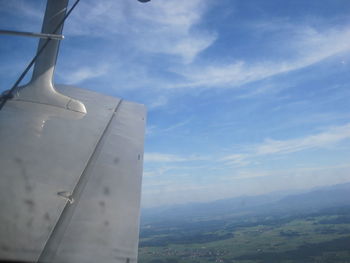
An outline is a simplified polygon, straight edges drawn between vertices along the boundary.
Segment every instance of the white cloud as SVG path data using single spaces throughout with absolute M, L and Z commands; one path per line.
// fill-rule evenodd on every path
M 1 29 L 20 31 L 33 32 L 40 32 L 42 27 L 42 23 L 44 15 L 46 1 L 13 0 L 14 1 L 0 1 L 0 9 L 1 25 Z M 33 37 L 32 41 L 27 38 L 23 37 L 15 37 L 11 36 L 8 38 L 15 38 L 19 40 L 18 42 L 28 43 L 36 41 Z M 21 49 L 17 48 L 13 48 L 18 52 L 20 50 L 21 54 L 23 54 Z
M 143 176 L 150 177 L 161 176 L 163 175 L 168 171 L 172 169 L 172 167 L 171 167 L 165 166 L 167 167 L 159 167 L 149 170 L 145 169 L 144 174 L 143 172 Z
M 32 2 L 27 1 L 23 0 L 18 0 L 16 1 L 2 1 L 0 5 L 1 9 L 2 12 L 6 12 L 10 13 L 15 16 L 17 16 L 21 18 L 28 18 L 26 19 L 41 21 L 43 18 L 45 9 L 42 1 Z
M 144 159 L 146 163 L 149 162 L 179 162 L 186 161 L 186 158 L 175 155 L 170 154 L 156 153 L 145 153 Z
M 59 74 L 59 75 L 66 83 L 71 84 L 77 84 L 82 82 L 86 80 L 98 77 L 105 75 L 108 71 L 109 67 L 107 64 L 102 64 L 104 65 L 99 65 L 94 68 L 90 67 L 81 67 L 73 70 L 69 70 L 67 69 L 62 72 L 57 73 Z
M 347 125 L 333 127 L 328 130 L 318 134 L 312 135 L 307 136 L 303 138 L 293 139 L 283 141 L 267 139 L 264 143 L 260 145 L 255 148 L 255 154 L 258 155 L 277 154 L 286 154 L 309 149 L 323 147 L 337 143 L 345 139 L 350 139 L 350 124 L 345 124 Z
M 166 204 L 202 201 L 206 201 L 242 195 L 253 195 L 267 193 L 273 191 L 279 191 L 295 189 L 307 189 L 313 187 L 345 182 L 349 181 L 349 164 L 339 164 L 312 166 L 305 164 L 277 170 L 264 167 L 253 167 L 260 157 L 273 156 L 283 156 L 289 154 L 308 150 L 334 146 L 350 138 L 350 123 L 344 125 L 334 126 L 317 133 L 298 138 L 283 140 L 276 140 L 268 139 L 259 144 L 248 146 L 245 152 L 232 154 L 219 158 L 214 154 L 207 158 L 192 156 L 187 157 L 176 155 L 156 153 L 149 153 L 145 155 L 146 165 L 164 163 L 162 167 L 156 166 L 146 170 L 146 181 L 144 185 L 143 198 L 144 206 L 150 206 Z M 206 167 L 194 168 L 193 172 L 183 166 L 184 162 L 193 160 L 203 160 Z M 212 170 L 214 166 L 224 168 L 220 173 L 216 173 L 214 182 L 208 177 L 204 176 L 201 171 Z M 187 172 L 183 177 L 179 178 L 183 173 L 183 171 Z M 165 198 L 158 200 L 160 195 Z M 158 184 L 153 187 L 153 183 Z
M 186 120 L 185 120 L 181 122 L 179 122 L 167 127 L 167 128 L 162 129 L 161 132 L 168 132 L 184 126 L 190 123 L 190 121 L 192 120 L 188 119 Z
M 146 52 L 159 53 L 180 56 L 185 63 L 189 63 L 194 60 L 197 55 L 213 43 L 216 38 L 215 34 L 201 31 L 195 29 L 196 24 L 200 21 L 206 7 L 205 1 L 197 0 L 155 1 L 145 4 L 141 4 L 136 1 L 130 1 L 132 2 L 107 0 L 102 3 L 94 1 L 86 1 L 82 2 L 74 15 L 67 23 L 66 29 L 68 34 L 85 35 L 97 35 L 101 38 L 111 39 L 121 35 L 120 41 L 127 41 L 132 44 L 138 49 Z
M 191 119 L 192 118 L 190 118 L 183 121 L 176 123 L 171 124 L 173 125 L 162 127 L 164 128 L 160 128 L 156 126 L 152 126 L 148 127 L 146 131 L 147 135 L 156 135 L 162 133 L 167 133 L 177 129 L 185 126 L 190 123 Z M 152 110 L 152 107 L 151 108 Z
M 149 110 L 151 110 L 164 106 L 168 103 L 168 98 L 164 96 L 159 96 L 157 97 L 152 99 L 152 102 L 147 105 Z
M 161 163 L 159 162 L 168 163 L 184 162 L 199 161 L 207 161 L 223 163 L 229 166 L 243 167 L 256 162 L 254 159 L 258 157 L 277 154 L 278 156 L 307 150 L 328 147 L 335 145 L 347 139 L 350 139 L 350 123 L 345 125 L 331 127 L 321 133 L 310 135 L 304 137 L 286 140 L 279 140 L 267 139 L 263 142 L 256 145 L 246 146 L 246 151 L 242 153 L 232 153 L 220 158 L 214 155 L 209 157 L 196 155 L 183 156 L 171 154 L 157 153 L 145 153 L 145 163 Z
M 346 52 L 350 51 L 350 43 L 348 40 L 350 37 L 350 26 L 320 32 L 309 26 L 298 26 L 291 29 L 293 32 L 297 31 L 297 34 L 291 34 L 290 38 L 280 41 L 286 51 L 285 60 L 281 63 L 281 59 L 277 60 L 262 60 L 258 58 L 254 62 L 236 61 L 227 64 L 205 65 L 190 66 L 186 68 L 174 69 L 175 72 L 187 78 L 187 82 L 173 87 L 227 87 L 236 87 L 248 83 L 256 81 L 279 74 L 288 72 L 306 67 L 319 62 L 325 59 L 338 54 L 342 52 Z
M 214 41 L 216 37 L 212 35 L 204 35 L 198 38 L 193 36 L 187 35 L 182 38 L 182 39 L 178 41 L 173 45 L 170 43 L 164 43 L 163 47 L 161 49 L 163 53 L 166 53 L 176 55 L 180 55 L 185 63 L 191 63 L 198 54 L 199 53 L 209 47 Z M 149 51 L 155 51 L 156 46 L 155 49 Z
M 239 166 L 245 166 L 249 164 L 251 162 L 247 160 L 248 155 L 246 154 L 230 154 L 232 155 L 228 155 L 222 158 L 221 157 L 221 162 L 222 161 L 230 165 Z
M 145 157 L 144 159 L 146 163 L 159 162 L 169 163 L 174 162 L 184 162 L 201 160 L 205 160 L 207 158 L 195 155 L 189 156 L 181 156 L 172 154 L 156 153 L 145 153 Z
M 231 173 L 225 177 L 219 178 L 211 183 L 196 181 L 190 181 L 185 183 L 180 180 L 173 180 L 148 177 L 145 181 L 144 188 L 142 194 L 142 202 L 144 207 L 148 207 L 180 203 L 199 202 L 206 202 L 220 199 L 237 197 L 242 195 L 249 196 L 254 196 L 279 191 L 304 191 L 312 188 L 349 182 L 350 178 L 349 175 L 350 169 L 350 165 L 340 165 L 336 166 L 308 167 L 275 171 L 240 171 Z
M 245 166 L 251 163 L 253 159 L 260 156 L 273 155 L 283 155 L 306 150 L 327 147 L 334 145 L 342 141 L 350 138 L 350 123 L 342 126 L 336 126 L 332 127 L 327 130 L 320 133 L 299 138 L 286 140 L 280 140 L 266 139 L 263 143 L 247 147 L 248 151 L 245 153 L 237 153 L 228 155 L 220 159 L 228 165 L 239 166 Z
M 216 40 L 216 35 L 211 33 L 195 30 L 195 26 L 200 22 L 202 16 L 206 9 L 206 1 L 196 0 L 189 1 L 185 0 L 179 0 L 175 1 L 162 1 L 156 2 L 147 9 L 137 8 L 134 17 L 141 22 L 138 25 L 139 27 L 142 22 L 143 28 L 142 26 L 143 33 L 141 33 L 142 37 L 142 49 L 152 52 L 178 55 L 182 57 L 184 62 L 188 63 L 192 62 L 197 55 L 211 45 Z
M 154 125 L 147 125 L 146 128 L 146 135 L 149 136 L 153 135 L 155 132 L 155 130 L 158 128 Z

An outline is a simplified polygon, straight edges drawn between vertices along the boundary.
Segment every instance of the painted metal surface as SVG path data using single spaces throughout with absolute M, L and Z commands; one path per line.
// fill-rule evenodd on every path
M 86 109 L 83 103 L 78 100 L 62 94 L 58 92 L 53 84 L 53 75 L 58 53 L 60 41 L 51 39 L 52 40 L 41 39 L 38 48 L 38 54 L 42 50 L 41 54 L 39 55 L 34 67 L 32 78 L 28 84 L 22 87 L 18 87 L 14 95 L 14 100 L 26 101 L 50 105 L 82 113 L 86 113 Z M 68 4 L 68 0 L 48 0 L 47 3 L 42 29 L 42 33 L 53 34 L 61 34 L 63 27 L 61 24 L 65 17 Z
M 85 172 L 82 184 L 85 184 L 84 190 L 73 195 L 75 201 L 66 212 L 70 219 L 63 222 L 57 229 L 59 233 L 53 237 L 55 241 L 59 236 L 61 242 L 57 245 L 53 241 L 52 247 L 48 246 L 47 251 L 47 256 L 43 257 L 43 262 L 79 262 L 94 263 L 98 261 L 105 262 L 137 262 L 139 214 L 140 209 L 141 180 L 143 157 L 143 136 L 145 120 L 144 107 L 123 100 L 117 108 L 115 113 Z
M 0 205 L 2 209 L 0 216 L 0 258 L 4 260 L 13 260 L 35 262 L 40 258 L 44 263 L 49 259 L 54 262 L 96 262 L 103 258 L 107 262 L 136 262 L 137 252 L 138 226 L 145 117 L 144 107 L 137 104 L 126 102 L 120 103 L 120 99 L 108 97 L 92 92 L 71 87 L 61 86 L 60 91 L 82 101 L 86 106 L 88 114 L 70 111 L 53 106 L 21 101 L 9 101 L 0 113 Z

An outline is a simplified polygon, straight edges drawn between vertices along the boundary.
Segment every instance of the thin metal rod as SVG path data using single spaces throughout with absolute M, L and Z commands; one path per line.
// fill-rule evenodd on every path
M 51 40 L 52 39 L 47 39 L 46 41 L 41 48 L 36 54 L 28 65 L 17 80 L 10 90 L 3 95 L 0 99 L 1 99 L 0 104 L 0 110 L 1 110 L 7 101 L 7 100 L 12 98 L 14 90 L 15 90 L 28 72 L 34 64 L 40 55 L 44 50 Z M 56 33 L 71 13 L 79 2 L 80 2 L 80 0 L 76 0 L 76 2 L 75 2 L 62 20 L 57 26 L 53 33 L 54 34 Z
M 45 39 L 49 39 L 60 40 L 64 39 L 64 37 L 63 35 L 49 34 L 42 33 L 26 32 L 20 31 L 4 30 L 0 30 L 0 34 L 7 35 L 23 36 L 30 37 L 35 37 Z

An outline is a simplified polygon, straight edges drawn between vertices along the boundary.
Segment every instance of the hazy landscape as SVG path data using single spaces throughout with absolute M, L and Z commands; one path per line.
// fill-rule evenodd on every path
M 270 262 L 350 262 L 350 183 L 319 188 L 304 192 L 276 193 L 258 196 L 250 196 L 221 200 L 210 203 L 197 203 L 167 207 L 144 209 L 142 214 L 139 259 L 139 263 L 192 262 L 237 262 L 241 263 Z

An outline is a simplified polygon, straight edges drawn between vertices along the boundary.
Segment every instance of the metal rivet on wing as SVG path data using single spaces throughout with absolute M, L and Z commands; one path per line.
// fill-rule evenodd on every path
M 57 195 L 63 197 L 65 199 L 71 204 L 75 201 L 74 200 L 71 193 L 67 191 L 60 191 L 62 192 L 58 192 Z

